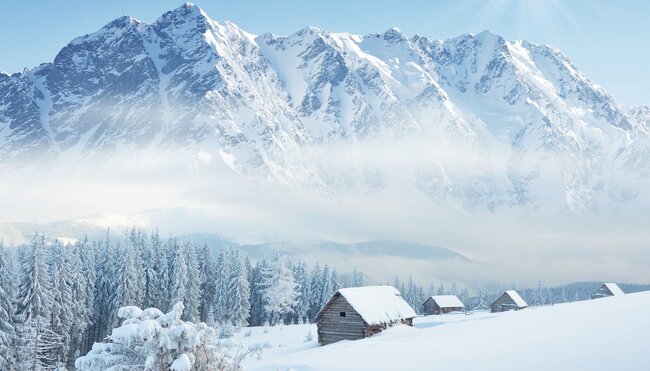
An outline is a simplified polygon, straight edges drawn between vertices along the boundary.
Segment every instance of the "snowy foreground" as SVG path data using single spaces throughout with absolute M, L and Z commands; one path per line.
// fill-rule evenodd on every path
M 494 370 L 499 369 L 532 370 L 641 370 L 650 368 L 650 292 L 643 292 L 629 295 L 522 310 L 518 312 L 461 314 L 421 317 L 416 319 L 413 328 L 405 326 L 395 327 L 375 337 L 357 341 L 346 341 L 322 347 L 317 346 L 316 325 L 302 325 L 265 328 L 258 327 L 238 333 L 234 339 L 244 343 L 269 342 L 273 347 L 266 351 L 262 360 L 250 359 L 244 362 L 245 369 L 274 370 L 429 370 L 433 368 L 447 370 Z M 309 330 L 314 338 L 310 341 L 304 341 Z

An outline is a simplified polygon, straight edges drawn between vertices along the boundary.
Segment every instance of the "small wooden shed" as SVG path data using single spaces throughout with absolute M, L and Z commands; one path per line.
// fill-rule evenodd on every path
M 624 295 L 624 293 L 616 283 L 604 283 L 601 287 L 592 294 L 591 299 L 595 299 L 604 297 Z
M 325 345 L 344 340 L 356 340 L 374 335 L 393 325 L 401 323 L 412 326 L 412 320 L 416 315 L 415 311 L 402 297 L 399 291 L 391 286 L 368 286 L 366 287 L 345 288 L 337 291 L 330 299 L 316 316 L 319 345 Z
M 464 311 L 465 305 L 454 295 L 435 295 L 428 298 L 423 304 L 424 309 L 424 313 L 428 315 L 438 315 L 446 313 L 455 312 L 460 312 Z
M 523 309 L 528 307 L 527 304 L 515 290 L 507 290 L 495 301 L 491 305 L 491 313 Z

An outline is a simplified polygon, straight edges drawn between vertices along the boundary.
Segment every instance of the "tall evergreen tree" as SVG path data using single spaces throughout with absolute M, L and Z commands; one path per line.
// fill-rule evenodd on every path
M 267 320 L 263 306 L 263 301 L 262 288 L 259 283 L 261 282 L 261 275 L 262 267 L 267 263 L 264 261 L 257 263 L 255 267 L 250 270 L 249 278 L 249 282 L 251 282 L 251 290 L 250 301 L 251 305 L 250 318 L 249 324 L 253 326 L 262 326 Z
M 177 240 L 172 240 L 171 242 L 173 257 L 174 255 L 173 262 L 172 276 L 171 282 L 172 284 L 170 292 L 170 299 L 169 306 L 172 307 L 175 303 L 184 301 L 187 294 L 187 290 L 189 277 L 186 255 L 181 249 Z
M 116 247 L 112 244 L 109 237 L 111 231 L 108 231 L 105 241 L 93 244 L 94 249 L 97 251 L 97 278 L 95 282 L 95 291 L 92 318 L 92 323 L 88 347 L 92 346 L 92 343 L 103 340 L 109 333 L 112 328 L 113 322 L 111 314 L 116 313 L 117 309 L 112 306 L 113 302 L 113 297 L 117 284 L 119 271 L 118 268 L 118 256 L 119 252 Z
M 215 290 L 214 313 L 214 318 L 217 323 L 225 323 L 229 322 L 230 313 L 229 306 L 229 281 L 231 274 L 231 265 L 232 261 L 231 254 L 231 250 L 229 246 L 224 246 L 220 251 L 217 259 L 216 268 Z
M 11 302 L 12 292 L 11 283 L 9 279 L 11 277 L 10 273 L 9 258 L 4 248 L 2 241 L 0 241 L 0 370 L 8 370 L 17 369 L 17 364 L 15 358 L 15 346 L 16 336 L 15 329 L 12 323 L 11 315 L 13 314 L 13 303 Z
M 237 328 L 246 327 L 248 324 L 248 320 L 250 313 L 250 284 L 248 280 L 248 274 L 245 262 L 239 253 L 232 254 L 232 263 L 230 272 L 229 289 L 229 296 L 233 299 L 230 306 L 231 314 L 230 322 Z
M 163 282 L 159 276 L 159 263 L 157 254 L 160 247 L 155 245 L 160 244 L 157 234 L 157 230 L 152 233 L 151 239 L 149 243 L 144 244 L 142 253 L 143 261 L 145 284 L 144 298 L 143 302 L 145 307 L 155 307 L 159 305 L 158 300 Z M 159 309 L 164 310 L 164 307 Z
M 310 321 L 313 321 L 321 308 L 321 299 L 323 291 L 322 282 L 322 273 L 319 262 L 317 262 L 312 271 L 310 280 L 311 296 L 310 311 L 309 315 Z
M 155 230 L 151 237 L 151 246 L 155 254 L 156 263 L 155 264 L 155 269 L 157 276 L 155 287 L 152 291 L 155 295 L 153 307 L 159 308 L 163 312 L 170 309 L 168 301 L 170 284 L 169 255 L 169 244 L 162 243 L 157 230 Z
M 291 270 L 285 257 L 277 255 L 261 272 L 261 283 L 264 305 L 265 310 L 268 314 L 270 324 L 274 325 L 283 323 L 287 315 L 291 313 L 295 305 L 297 294 L 297 287 Z
M 215 293 L 216 289 L 215 284 L 216 277 L 215 264 L 211 248 L 206 241 L 198 251 L 199 270 L 201 283 L 200 290 L 202 294 L 200 300 L 200 320 L 203 322 L 209 323 L 211 318 L 213 318 L 212 310 L 215 299 Z
M 196 255 L 196 251 L 194 247 L 190 242 L 186 242 L 183 250 L 187 257 L 186 261 L 187 265 L 187 286 L 185 292 L 185 297 L 184 301 L 185 309 L 183 313 L 184 319 L 191 322 L 198 322 L 200 314 L 200 302 L 202 294 L 200 290 L 201 284 L 199 265 Z
M 46 250 L 44 236 L 36 236 L 29 247 L 22 256 L 20 284 L 17 298 L 15 315 L 18 322 L 22 324 L 27 323 L 30 319 L 38 317 L 49 320 L 52 306 L 52 299 L 49 280 L 47 279 L 48 269 Z
M 296 307 L 294 311 L 297 323 L 309 323 L 309 314 L 311 299 L 311 287 L 305 263 L 299 263 L 295 265 L 294 273 L 295 280 L 299 287 L 298 292 L 299 292 Z
M 61 342 L 61 353 L 55 356 L 57 363 L 67 364 L 71 341 L 71 330 L 74 322 L 72 282 L 73 278 L 72 271 L 72 259 L 71 248 L 68 246 L 62 246 L 57 239 L 50 249 L 51 255 L 51 260 L 50 275 L 53 279 L 52 291 L 53 297 L 51 312 L 51 329 L 57 335 Z
M 333 290 L 330 269 L 327 263 L 323 268 L 322 275 L 320 279 L 321 293 L 317 312 L 324 306 L 333 294 Z
M 50 319 L 52 314 L 53 301 L 51 284 L 47 277 L 49 273 L 48 260 L 44 236 L 36 236 L 27 250 L 22 253 L 20 282 L 16 305 L 16 319 L 19 324 L 18 333 L 20 340 L 18 348 L 18 357 L 21 361 L 22 366 L 27 369 L 40 370 L 55 367 L 62 350 L 61 340 L 56 333 L 52 331 Z
M 70 342 L 68 358 L 68 367 L 72 367 L 75 359 L 86 352 L 87 332 L 90 324 L 94 302 L 92 291 L 90 291 L 90 298 L 88 287 L 94 287 L 94 274 L 88 271 L 85 260 L 83 256 L 85 250 L 91 250 L 86 239 L 69 248 L 71 252 L 69 263 L 71 275 L 71 289 L 72 295 L 71 299 L 72 305 L 71 310 L 72 316 L 70 332 Z

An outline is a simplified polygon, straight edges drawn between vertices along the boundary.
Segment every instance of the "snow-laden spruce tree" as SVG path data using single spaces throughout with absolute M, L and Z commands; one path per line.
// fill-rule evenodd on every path
M 311 288 L 307 271 L 306 264 L 303 262 L 294 265 L 293 272 L 294 270 L 294 277 L 297 284 L 299 293 L 297 303 L 294 309 L 294 318 L 296 323 L 308 323 L 309 319 L 308 316 L 310 307 L 311 293 Z
M 200 316 L 201 290 L 200 292 L 201 285 L 200 268 L 195 249 L 188 241 L 183 248 L 186 255 L 187 271 L 188 278 L 184 301 L 185 308 L 184 315 L 185 320 L 193 322 L 199 322 Z
M 124 320 L 121 325 L 113 330 L 106 343 L 95 343 L 88 354 L 76 360 L 75 365 L 78 370 L 99 371 L 111 368 L 115 370 L 169 370 L 178 371 L 201 370 L 241 370 L 240 361 L 248 354 L 261 350 L 262 346 L 256 346 L 246 351 L 231 342 L 220 341 L 214 329 L 203 323 L 196 324 L 182 320 L 184 306 L 179 301 L 167 315 L 155 308 L 141 309 L 133 306 L 120 308 L 117 315 Z
M 50 275 L 52 278 L 52 293 L 53 297 L 51 311 L 51 328 L 61 339 L 62 354 L 58 355 L 58 362 L 67 363 L 67 357 L 70 349 L 73 321 L 75 320 L 73 309 L 77 306 L 73 304 L 73 294 L 72 287 L 73 283 L 72 248 L 68 246 L 63 246 L 57 241 L 50 247 L 51 259 Z
M 248 279 L 248 271 L 244 260 L 238 252 L 235 252 L 231 255 L 233 260 L 231 266 L 229 284 L 228 289 L 230 301 L 229 309 L 231 313 L 230 317 L 231 323 L 234 327 L 239 329 L 248 326 L 248 319 L 250 315 L 250 285 Z
M 483 284 L 481 284 L 477 293 L 476 302 L 475 307 L 474 305 L 473 310 L 486 310 L 490 308 L 489 295 L 486 286 Z
M 230 321 L 229 298 L 229 283 L 231 275 L 232 264 L 232 250 L 227 246 L 223 246 L 219 253 L 216 263 L 215 297 L 215 300 L 213 305 L 215 322 L 223 324 Z
M 165 310 L 168 308 L 169 284 L 170 279 L 169 260 L 168 255 L 169 253 L 167 244 L 163 244 L 156 229 L 152 234 L 150 243 L 155 253 L 155 257 L 156 261 L 154 267 L 156 274 L 156 281 L 152 282 L 153 287 L 150 289 L 152 297 L 150 299 L 152 302 L 151 306 Z
M 20 279 L 16 301 L 15 319 L 18 331 L 17 358 L 21 361 L 21 369 L 34 370 L 43 370 L 63 366 L 62 362 L 64 351 L 64 346 L 60 334 L 53 331 L 51 319 L 54 312 L 53 285 L 49 277 L 51 275 L 44 237 L 35 237 L 29 248 L 21 250 L 21 259 Z
M 265 261 L 260 262 L 258 261 L 254 267 L 250 269 L 249 278 L 251 292 L 250 301 L 251 306 L 250 315 L 250 325 L 255 326 L 261 326 L 267 320 L 263 305 L 263 297 L 262 288 L 260 284 L 262 267 L 268 263 Z
M 170 307 L 176 302 L 183 301 L 185 298 L 188 285 L 188 267 L 186 259 L 186 255 L 182 250 L 178 241 L 174 240 L 172 246 L 173 257 L 171 277 L 170 298 L 171 298 Z
M 86 351 L 85 345 L 87 341 L 87 334 L 90 324 L 94 299 L 93 290 L 88 290 L 89 286 L 94 288 L 94 277 L 92 272 L 85 266 L 85 262 L 83 256 L 85 249 L 92 250 L 85 240 L 79 242 L 74 246 L 67 247 L 71 250 L 71 258 L 67 261 L 71 274 L 71 278 L 70 285 L 72 293 L 71 307 L 70 309 L 71 315 L 70 324 L 68 365 L 72 366 L 75 359 Z
M 215 297 L 215 287 L 216 273 L 214 260 L 211 247 L 205 242 L 197 252 L 199 266 L 200 280 L 201 278 L 200 291 L 202 294 L 200 300 L 200 320 L 209 324 L 212 324 L 209 322 L 213 317 L 213 305 Z
M 105 338 L 113 327 L 112 326 L 113 322 L 109 314 L 114 313 L 113 304 L 113 295 L 116 291 L 117 279 L 118 272 L 117 267 L 118 253 L 113 243 L 111 243 L 107 232 L 107 239 L 101 243 L 93 244 L 94 248 L 97 253 L 95 259 L 96 263 L 94 267 L 91 264 L 90 259 L 87 260 L 88 269 L 93 268 L 96 275 L 95 286 L 93 292 L 94 300 L 92 309 L 91 326 L 89 336 L 89 340 L 85 346 L 90 347 L 94 342 Z M 91 271 L 86 272 L 91 274 Z
M 270 325 L 282 324 L 286 315 L 292 313 L 292 308 L 296 305 L 297 291 L 298 287 L 294 279 L 293 273 L 290 267 L 286 257 L 277 255 L 261 272 L 261 283 L 264 306 L 265 310 L 268 314 Z
M 311 273 L 310 286 L 310 291 L 311 295 L 310 300 L 310 305 L 309 316 L 310 320 L 314 320 L 316 315 L 321 309 L 321 301 L 320 303 L 322 292 L 322 277 L 320 265 L 318 261 L 313 268 Z
M 11 315 L 13 311 L 13 306 L 11 300 L 11 292 L 10 271 L 9 262 L 3 246 L 2 241 L 0 241 L 0 370 L 9 370 L 18 368 L 15 362 L 15 329 L 12 323 Z

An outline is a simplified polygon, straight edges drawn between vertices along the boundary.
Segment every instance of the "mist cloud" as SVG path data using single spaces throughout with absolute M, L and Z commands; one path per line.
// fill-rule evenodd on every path
M 25 169 L 0 177 L 0 222 L 24 221 L 41 223 L 99 215 L 132 215 L 147 210 L 165 208 L 178 211 L 165 214 L 167 219 L 147 219 L 146 213 L 129 220 L 160 227 L 163 233 L 185 234 L 199 232 L 217 233 L 244 243 L 275 241 L 308 241 L 329 240 L 348 243 L 372 240 L 402 240 L 441 246 L 461 253 L 481 264 L 470 271 L 455 271 L 453 267 L 437 267 L 431 262 L 357 257 L 350 261 L 330 262 L 344 268 L 358 266 L 378 279 L 390 279 L 396 274 L 412 274 L 424 280 L 433 275 L 438 279 L 470 282 L 514 282 L 533 284 L 540 279 L 550 284 L 579 280 L 607 280 L 623 282 L 650 282 L 650 218 L 646 210 L 649 203 L 645 192 L 623 205 L 607 205 L 601 210 L 576 214 L 563 209 L 563 183 L 556 162 L 532 157 L 513 160 L 509 150 L 489 151 L 464 143 L 386 138 L 366 142 L 316 146 L 305 154 L 304 161 L 313 165 L 305 177 L 318 176 L 318 186 L 289 184 L 239 175 L 222 162 L 216 149 L 208 147 L 182 153 L 118 156 L 107 162 L 63 165 L 47 169 Z M 482 189 L 500 194 L 512 186 L 505 181 L 512 172 L 534 176 L 528 189 L 536 198 L 521 206 L 502 203 L 492 208 L 487 204 L 471 208 L 470 203 L 456 202 L 454 189 L 431 196 L 417 186 L 417 173 L 431 168 L 440 170 L 455 185 L 468 186 L 481 182 Z M 645 190 L 643 181 L 621 181 L 623 187 Z M 106 217 L 92 219 L 99 224 L 124 223 L 123 219 Z

